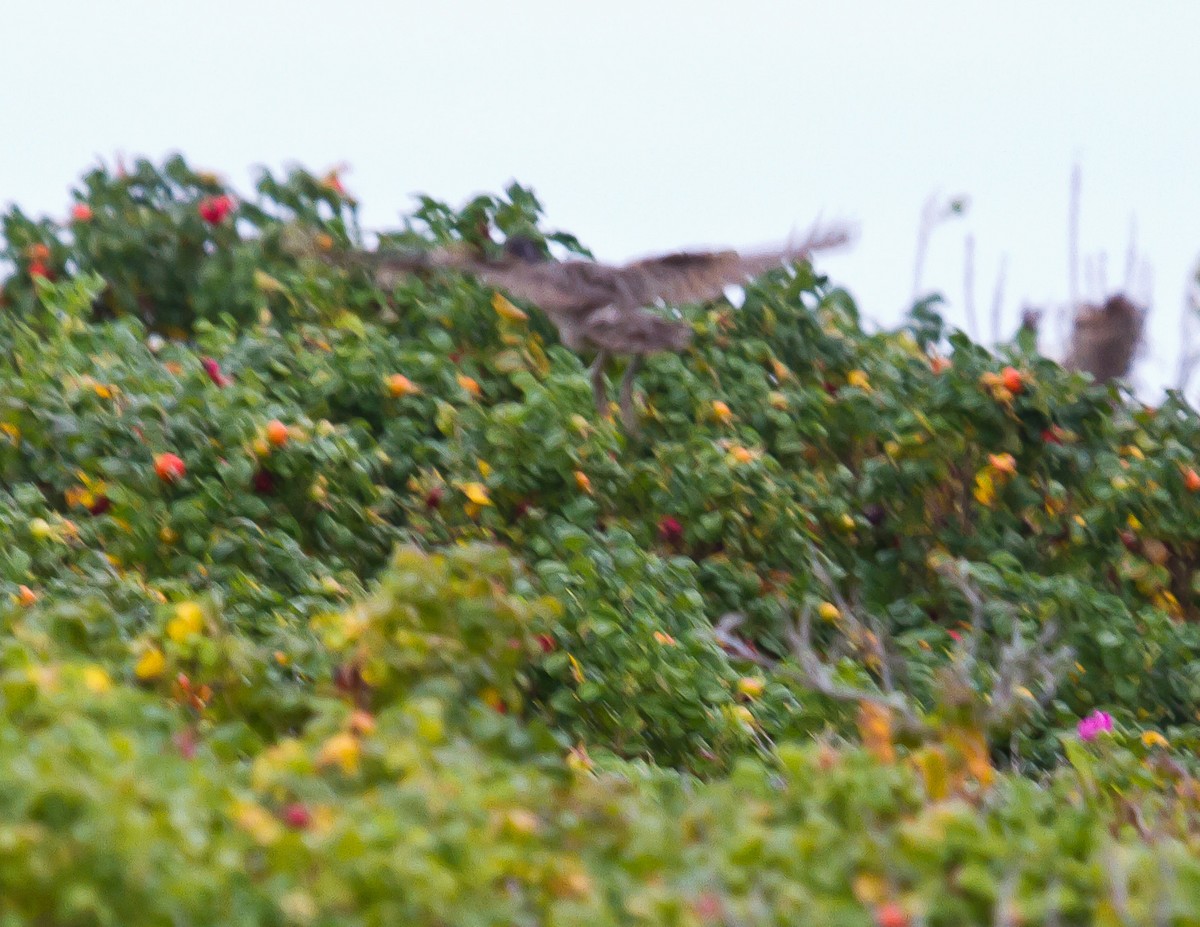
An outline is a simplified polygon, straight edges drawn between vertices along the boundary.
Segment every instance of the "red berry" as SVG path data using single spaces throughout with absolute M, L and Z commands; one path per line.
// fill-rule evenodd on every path
M 89 513 L 95 516 L 101 515 L 108 511 L 111 506 L 111 502 L 107 496 L 103 495 L 97 497 L 93 503 L 88 509 Z
M 225 376 L 216 360 L 207 357 L 202 359 L 201 363 L 206 373 L 214 384 L 220 388 L 227 386 L 231 381 Z
M 907 927 L 909 920 L 908 916 L 902 907 L 894 902 L 886 902 L 875 909 L 875 917 L 878 927 Z
M 1200 476 L 1194 468 L 1189 468 L 1185 471 L 1184 478 L 1184 484 L 1188 491 L 1193 492 L 1200 491 Z
M 432 509 L 438 509 L 444 496 L 444 489 L 438 485 L 429 490 L 425 497 L 424 502 L 427 508 Z
M 303 830 L 309 827 L 312 821 L 312 815 L 304 804 L 297 802 L 286 805 L 281 812 L 281 817 L 288 826 L 296 830 Z
M 556 643 L 554 637 L 548 634 L 539 634 L 536 639 L 539 646 L 543 653 L 551 653 L 556 647 Z
M 33 260 L 29 266 L 29 274 L 31 278 L 41 277 L 42 278 L 50 279 L 50 274 L 48 266 L 42 260 Z
M 94 214 L 92 209 L 87 203 L 76 203 L 72 209 L 72 220 L 76 222 L 88 222 L 93 218 Z
M 671 544 L 678 544 L 683 538 L 684 529 L 681 523 L 675 518 L 671 516 L 665 516 L 658 522 L 658 533 L 660 538 L 665 542 Z
M 276 484 L 274 476 L 268 469 L 260 469 L 252 476 L 252 486 L 255 492 L 261 495 L 270 495 L 274 493 Z
M 155 456 L 155 471 L 161 481 L 172 483 L 179 481 L 186 475 L 186 467 L 183 460 L 174 453 L 162 453 Z
M 229 195 L 223 194 L 215 197 L 208 197 L 200 201 L 198 208 L 199 213 L 204 220 L 212 225 L 220 224 L 234 209 L 233 199 Z

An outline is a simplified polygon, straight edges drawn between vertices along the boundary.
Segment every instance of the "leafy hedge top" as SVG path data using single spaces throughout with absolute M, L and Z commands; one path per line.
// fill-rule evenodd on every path
M 990 923 L 1004 909 L 1032 923 L 1193 911 L 1191 756 L 1197 733 L 1198 417 L 1178 399 L 1144 410 L 1013 343 L 997 357 L 947 329 L 927 303 L 901 332 L 864 333 L 852 298 L 804 266 L 772 272 L 747 289 L 744 303 L 681 307 L 698 334 L 687 354 L 654 358 L 641 376 L 643 435 L 596 417 L 581 360 L 557 344 L 545 319 L 460 276 L 412 277 L 389 291 L 307 255 L 360 245 L 354 205 L 335 175 L 263 175 L 249 200 L 177 160 L 85 177 L 68 224 L 4 215 L 5 255 L 15 266 L 0 295 L 0 525 L 10 541 L 0 551 L 0 707 L 2 886 L 11 911 L 50 922 L 552 922 L 781 923 L 815 910 L 832 922 Z M 540 229 L 534 196 L 517 186 L 456 211 L 427 198 L 393 241 L 412 246 Z M 585 252 L 571 235 L 553 233 L 555 248 Z

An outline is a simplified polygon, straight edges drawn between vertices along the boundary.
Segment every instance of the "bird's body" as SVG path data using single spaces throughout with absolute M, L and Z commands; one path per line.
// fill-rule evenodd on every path
M 770 269 L 846 243 L 851 237 L 846 229 L 836 227 L 824 233 L 813 230 L 802 244 L 753 253 L 740 253 L 732 250 L 671 253 L 617 265 L 575 259 L 560 261 L 548 259 L 530 239 L 509 238 L 502 257 L 490 260 L 453 247 L 418 255 L 377 252 L 365 256 L 381 275 L 439 268 L 464 272 L 537 306 L 552 320 L 564 345 L 576 352 L 594 350 L 598 353 L 591 370 L 597 406 L 602 415 L 607 404 L 603 382 L 603 368 L 611 354 L 632 356 L 621 385 L 621 413 L 627 428 L 633 431 L 632 378 L 644 356 L 661 351 L 683 352 L 692 341 L 692 327 L 683 320 L 668 318 L 648 308 L 657 304 L 672 305 L 707 301 L 721 296 L 727 286 L 744 283 Z

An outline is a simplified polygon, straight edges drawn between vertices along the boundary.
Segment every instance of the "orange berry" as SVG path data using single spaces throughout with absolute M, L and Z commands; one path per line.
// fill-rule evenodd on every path
M 20 605 L 26 607 L 31 606 L 37 602 L 38 596 L 31 588 L 25 585 L 19 585 L 17 600 Z
M 1010 476 L 1016 473 L 1016 462 L 1014 456 L 1008 453 L 1003 453 L 998 455 L 992 454 L 988 455 L 989 466 L 998 473 Z
M 281 447 L 287 443 L 289 435 L 287 426 L 281 421 L 276 419 L 269 422 L 266 428 L 266 434 L 268 439 L 271 444 L 277 447 Z
M 1195 492 L 1200 491 L 1200 476 L 1194 468 L 1188 468 L 1184 474 L 1184 486 L 1191 492 Z
M 1015 396 L 1019 394 L 1023 389 L 1024 381 L 1023 374 L 1018 370 L 1011 366 L 1006 366 L 1001 372 L 1001 385 Z
M 154 465 L 156 473 L 161 481 L 172 483 L 179 481 L 186 475 L 186 465 L 180 457 L 172 453 L 164 453 L 156 455 Z
M 934 373 L 939 375 L 951 368 L 952 364 L 947 358 L 935 355 L 931 357 L 929 362 L 931 369 Z
M 407 377 L 400 373 L 396 373 L 389 376 L 386 381 L 387 388 L 391 396 L 395 398 L 400 398 L 409 395 L 415 394 L 420 392 L 420 388 Z
M 477 381 L 473 378 L 465 375 L 457 375 L 457 381 L 461 388 L 473 397 L 478 398 L 481 394 L 481 388 Z

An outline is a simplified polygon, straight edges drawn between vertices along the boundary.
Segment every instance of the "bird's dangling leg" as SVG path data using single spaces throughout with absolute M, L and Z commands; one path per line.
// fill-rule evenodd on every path
M 619 405 L 623 424 L 628 434 L 637 434 L 639 429 L 635 413 L 633 392 L 634 378 L 642 363 L 642 355 L 633 355 L 628 362 L 620 387 Z
M 604 375 L 604 370 L 609 358 L 608 352 L 600 350 L 589 368 L 589 372 L 597 411 L 601 418 L 607 417 L 609 403 Z

